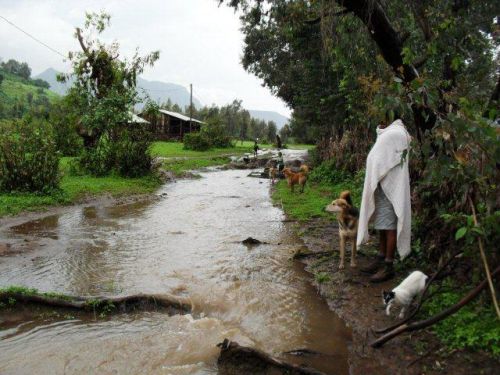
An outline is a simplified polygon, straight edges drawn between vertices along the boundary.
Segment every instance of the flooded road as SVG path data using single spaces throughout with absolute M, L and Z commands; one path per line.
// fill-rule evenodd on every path
M 19 285 L 78 295 L 124 295 L 136 293 L 167 293 L 188 297 L 193 305 L 192 314 L 169 316 L 160 312 L 146 312 L 118 315 L 105 319 L 86 321 L 76 319 L 24 321 L 7 328 L 0 323 L 0 374 L 58 373 L 102 373 L 217 374 L 217 344 L 226 338 L 298 364 L 305 363 L 331 374 L 348 374 L 347 345 L 351 333 L 317 294 L 301 265 L 290 260 L 292 254 L 301 244 L 285 225 L 282 211 L 272 205 L 269 195 L 269 180 L 246 177 L 250 171 L 230 170 L 204 173 L 201 179 L 181 181 L 164 186 L 157 194 L 165 194 L 161 199 L 122 205 L 74 207 L 30 221 L 0 227 L 0 242 L 23 250 L 0 258 L 0 286 Z M 282 352 L 304 348 L 320 352 L 324 356 L 302 357 L 286 357 Z M 248 248 L 239 242 L 250 236 L 269 243 Z

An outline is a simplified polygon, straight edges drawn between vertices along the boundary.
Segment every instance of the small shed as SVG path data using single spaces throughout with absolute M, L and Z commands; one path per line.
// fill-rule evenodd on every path
M 203 122 L 194 118 L 190 119 L 189 117 L 179 113 L 162 109 L 160 109 L 158 116 L 152 116 L 145 113 L 142 114 L 151 124 L 155 137 L 160 140 L 181 140 L 186 133 L 195 132 L 199 131 Z

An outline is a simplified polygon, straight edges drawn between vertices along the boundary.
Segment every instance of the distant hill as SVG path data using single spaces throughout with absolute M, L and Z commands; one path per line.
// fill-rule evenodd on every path
M 170 99 L 172 103 L 179 105 L 182 108 L 189 105 L 190 99 L 190 92 L 183 86 L 171 83 L 166 83 L 158 81 L 149 81 L 140 77 L 139 77 L 136 84 L 142 96 L 142 89 L 149 95 L 152 100 L 162 103 Z M 36 78 L 40 78 L 48 82 L 51 90 L 63 96 L 72 84 L 71 80 L 67 83 L 62 83 L 57 81 L 56 76 L 60 73 L 52 68 L 50 68 L 34 77 Z M 201 107 L 201 104 L 198 99 L 193 98 L 193 104 L 197 107 Z
M 0 119 L 4 118 L 21 117 L 33 106 L 41 106 L 46 107 L 48 103 L 56 99 L 59 95 L 45 88 L 36 85 L 32 80 L 23 78 L 0 69 L 0 74 L 4 77 L 0 85 Z
M 278 113 L 279 112 L 271 111 L 253 110 L 249 110 L 251 116 L 257 119 L 263 120 L 266 121 L 274 121 L 279 129 L 281 129 L 285 124 L 289 123 L 289 118 Z
M 66 83 L 62 83 L 57 81 L 56 77 L 59 72 L 52 68 L 47 69 L 33 78 L 39 78 L 44 80 L 50 84 L 50 90 L 60 95 L 64 95 L 69 87 L 73 84 L 71 79 Z

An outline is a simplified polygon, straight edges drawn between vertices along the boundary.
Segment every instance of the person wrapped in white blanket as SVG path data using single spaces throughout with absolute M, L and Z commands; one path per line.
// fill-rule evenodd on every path
M 408 163 L 408 154 L 411 138 L 398 114 L 393 111 L 387 111 L 385 118 L 385 122 L 377 127 L 377 140 L 368 155 L 366 165 L 366 172 L 362 197 L 357 237 L 358 246 L 369 240 L 368 223 L 373 220 L 375 230 L 379 231 L 380 242 L 378 255 L 375 260 L 366 266 L 361 268 L 361 271 L 374 275 L 369 280 L 373 282 L 380 282 L 391 279 L 394 275 L 393 263 L 396 247 L 402 260 L 410 251 L 411 227 L 411 214 L 410 187 Z

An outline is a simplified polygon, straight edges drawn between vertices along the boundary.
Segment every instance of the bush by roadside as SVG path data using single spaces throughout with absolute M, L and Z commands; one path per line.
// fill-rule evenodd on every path
M 51 126 L 43 120 L 23 119 L 10 122 L 6 121 L 0 124 L 0 191 L 7 192 L 24 192 L 47 193 L 51 192 L 58 188 L 60 178 L 58 166 L 59 162 L 59 154 L 56 147 Z

